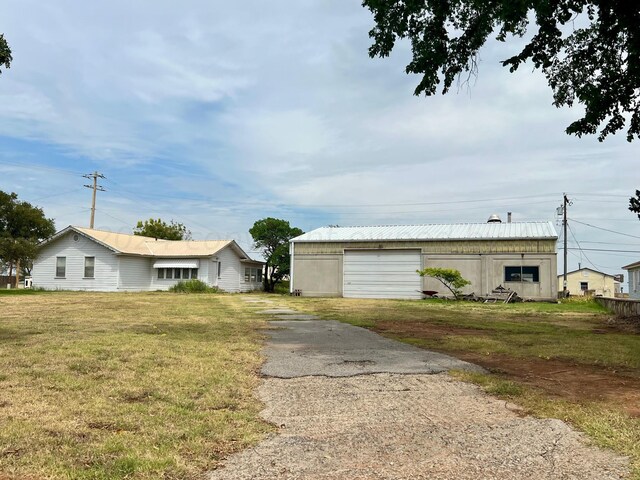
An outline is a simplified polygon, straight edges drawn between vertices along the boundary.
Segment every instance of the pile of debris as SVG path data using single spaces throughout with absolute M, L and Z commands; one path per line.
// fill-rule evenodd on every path
M 499 285 L 497 288 L 493 289 L 491 293 L 483 296 L 478 296 L 473 293 L 464 295 L 460 297 L 462 300 L 486 303 L 510 303 L 523 302 L 524 300 L 514 291 Z
M 512 303 L 521 302 L 524 300 L 514 291 L 500 285 L 491 292 L 492 293 L 482 298 L 483 303 Z

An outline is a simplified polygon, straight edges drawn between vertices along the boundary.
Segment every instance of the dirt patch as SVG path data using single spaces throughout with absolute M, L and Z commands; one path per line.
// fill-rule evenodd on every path
M 587 401 L 605 401 L 617 404 L 632 416 L 640 417 L 640 377 L 637 372 L 605 367 L 585 365 L 559 359 L 546 359 L 531 357 L 526 358 L 497 354 L 488 355 L 475 352 L 447 350 L 429 347 L 434 350 L 449 354 L 461 359 L 481 366 L 492 372 L 500 374 L 510 379 L 529 386 L 542 389 L 550 395 L 576 402 Z M 432 325 L 420 322 L 380 322 L 374 330 L 383 334 L 392 334 L 425 339 L 435 339 L 448 335 L 488 335 L 488 331 L 442 325 Z M 629 326 L 625 324 L 610 323 L 598 329 L 598 333 L 607 334 L 628 331 Z

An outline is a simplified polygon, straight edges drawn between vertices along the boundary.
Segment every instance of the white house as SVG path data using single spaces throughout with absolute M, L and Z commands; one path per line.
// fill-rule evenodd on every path
M 262 288 L 262 262 L 252 260 L 234 240 L 186 241 L 175 241 L 69 226 L 42 243 L 40 251 L 32 270 L 33 286 L 48 289 L 106 291 L 143 291 L 166 290 L 183 279 L 197 279 L 228 292 L 252 291 Z
M 493 215 L 488 223 L 371 226 L 357 227 L 322 227 L 290 240 L 292 278 L 289 287 L 304 296 L 332 296 L 358 298 L 395 298 L 420 299 L 423 291 L 437 291 L 441 296 L 449 293 L 435 279 L 417 276 L 416 270 L 428 267 L 454 268 L 472 283 L 463 290 L 483 296 L 500 285 L 515 291 L 523 298 L 539 300 L 553 300 L 557 299 L 556 232 L 551 222 L 535 222 L 501 223 L 498 217 Z
M 629 298 L 634 299 L 640 300 L 640 261 L 622 267 L 623 269 L 628 271 L 629 292 Z

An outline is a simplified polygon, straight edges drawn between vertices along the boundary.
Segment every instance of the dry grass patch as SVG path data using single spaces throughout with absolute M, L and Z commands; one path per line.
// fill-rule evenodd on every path
M 0 444 L 0 472 L 9 478 L 138 479 L 198 478 L 204 470 L 214 467 L 223 456 L 257 442 L 270 428 L 258 419 L 259 405 L 252 394 L 257 382 L 256 371 L 261 361 L 259 354 L 261 321 L 240 306 L 238 297 L 219 295 L 179 295 L 166 293 L 106 294 L 84 293 L 47 293 L 39 295 L 0 297 Z

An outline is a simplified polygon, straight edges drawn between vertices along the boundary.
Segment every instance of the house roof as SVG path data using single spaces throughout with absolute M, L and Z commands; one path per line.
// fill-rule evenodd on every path
M 515 222 L 513 223 L 472 223 L 450 224 L 398 225 L 337 227 L 322 227 L 292 239 L 292 242 L 333 242 L 366 241 L 397 240 L 401 241 L 418 240 L 430 241 L 441 240 L 498 240 L 521 239 L 545 239 L 554 240 L 558 237 L 552 222 Z
M 622 269 L 627 270 L 636 268 L 640 267 L 640 261 L 627 265 L 622 267 Z
M 608 277 L 615 278 L 615 276 L 610 274 L 606 274 L 606 273 L 589 268 L 584 267 L 586 268 L 582 268 L 567 272 L 567 275 L 587 270 L 596 273 L 603 275 Z M 558 278 L 563 277 L 564 273 L 557 276 L 560 277 Z
M 117 253 L 132 255 L 173 258 L 178 257 L 202 257 L 213 256 L 229 245 L 238 253 L 242 260 L 253 261 L 234 240 L 210 240 L 204 241 L 184 240 L 178 241 L 157 239 L 150 237 L 119 233 L 73 226 L 69 226 L 41 244 L 46 244 L 62 236 L 70 231 L 74 231 L 85 236 L 110 249 Z

